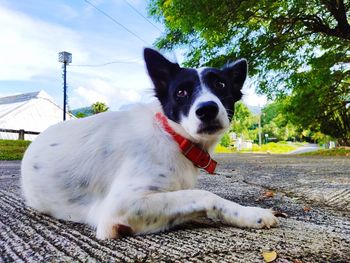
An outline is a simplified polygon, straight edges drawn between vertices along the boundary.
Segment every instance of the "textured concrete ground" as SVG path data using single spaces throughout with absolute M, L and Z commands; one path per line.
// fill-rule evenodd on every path
M 287 214 L 288 218 L 281 218 L 279 227 L 268 230 L 251 230 L 225 226 L 208 220 L 200 220 L 186 224 L 166 233 L 124 238 L 120 240 L 100 241 L 95 239 L 93 230 L 84 225 L 57 220 L 24 207 L 18 185 L 20 162 L 0 162 L 0 262 L 155 262 L 263 262 L 262 251 L 273 250 L 279 255 L 275 262 L 350 262 L 350 158 L 308 157 L 240 154 L 242 155 L 221 155 L 216 158 L 220 164 L 217 176 L 203 175 L 199 177 L 199 187 L 216 193 L 223 197 L 243 204 L 274 208 Z

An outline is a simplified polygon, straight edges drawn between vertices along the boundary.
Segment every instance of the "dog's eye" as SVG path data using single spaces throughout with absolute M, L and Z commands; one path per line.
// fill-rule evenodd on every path
M 216 81 L 215 84 L 215 88 L 218 89 L 222 89 L 226 87 L 226 84 L 224 82 L 220 81 Z
M 188 94 L 187 90 L 181 89 L 177 91 L 177 97 L 182 97 L 180 98 L 184 97 L 187 97 L 188 95 Z

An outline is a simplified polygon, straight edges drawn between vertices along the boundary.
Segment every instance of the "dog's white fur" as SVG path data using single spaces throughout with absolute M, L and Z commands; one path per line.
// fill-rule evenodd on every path
M 156 112 L 162 112 L 161 106 L 156 102 L 149 105 L 138 105 L 127 111 L 102 113 L 88 118 L 69 121 L 51 127 L 40 135 L 30 146 L 25 154 L 22 164 L 22 189 L 28 205 L 40 211 L 61 219 L 86 223 L 97 228 L 97 237 L 101 239 L 116 238 L 121 235 L 118 226 L 127 226 L 135 234 L 155 232 L 164 230 L 173 226 L 200 216 L 206 216 L 234 226 L 258 228 L 274 226 L 277 222 L 271 210 L 254 207 L 245 207 L 203 190 L 193 190 L 197 180 L 198 170 L 179 150 L 178 146 L 157 121 L 154 117 Z M 198 103 L 212 99 L 220 105 L 219 118 L 226 129 L 229 125 L 226 112 L 218 99 L 204 88 L 203 94 L 199 96 L 191 110 L 188 118 L 183 120 L 182 125 L 169 121 L 171 126 L 179 133 L 210 151 L 218 140 L 218 135 L 196 136 L 194 130 L 197 125 L 193 111 Z

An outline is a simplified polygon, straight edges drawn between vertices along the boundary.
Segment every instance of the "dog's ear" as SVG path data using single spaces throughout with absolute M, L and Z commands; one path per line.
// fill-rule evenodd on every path
M 157 97 L 162 97 L 167 94 L 168 86 L 170 81 L 176 74 L 180 70 L 180 66 L 176 63 L 173 63 L 168 60 L 162 55 L 158 52 L 154 50 L 149 48 L 144 48 L 144 58 L 149 76 L 150 76 L 154 84 Z
M 248 67 L 247 62 L 244 58 L 239 60 L 231 63 L 227 65 L 222 69 L 226 75 L 227 75 L 230 80 L 235 91 L 239 91 L 242 88 L 247 76 Z

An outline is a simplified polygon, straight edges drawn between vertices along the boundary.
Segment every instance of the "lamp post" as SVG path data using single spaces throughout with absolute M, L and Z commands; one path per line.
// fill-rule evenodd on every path
M 63 52 L 59 52 L 59 62 L 63 63 L 63 73 L 64 89 L 63 108 L 63 121 L 67 120 L 66 119 L 66 115 L 67 99 L 67 94 L 66 75 L 66 65 L 72 62 L 72 54 L 68 52 L 64 51 Z

